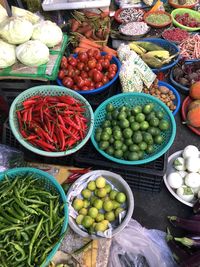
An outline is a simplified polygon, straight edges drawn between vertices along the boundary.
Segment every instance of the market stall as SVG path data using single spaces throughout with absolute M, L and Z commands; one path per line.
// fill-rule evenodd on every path
M 5 0 L 0 7 L 0 84 L 1 100 L 0 189 L 0 257 L 2 266 L 43 266 L 54 267 L 69 266 L 104 267 L 137 266 L 166 267 L 187 266 L 192 267 L 199 266 L 200 258 L 199 246 L 200 180 L 199 108 L 200 94 L 200 22 L 199 3 L 192 0 L 148 1 L 133 0 L 129 1 L 120 0 L 112 2 L 102 1 L 81 2 L 47 1 L 30 3 L 25 1 L 18 1 L 11 6 Z

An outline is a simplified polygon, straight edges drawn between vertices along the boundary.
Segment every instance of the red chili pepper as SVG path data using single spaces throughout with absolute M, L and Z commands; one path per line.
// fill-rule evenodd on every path
M 39 146 L 43 149 L 47 149 L 45 148 L 55 151 L 56 150 L 55 146 L 51 145 L 52 144 L 47 143 L 44 141 L 40 139 L 36 140 L 33 141 L 32 139 L 32 142 Z
M 65 146 L 70 148 L 78 141 L 76 139 L 72 138 L 71 139 L 66 141 Z
M 34 140 L 38 138 L 38 136 L 34 135 L 29 135 L 26 139 L 27 141 Z
M 53 140 L 49 135 L 49 134 L 42 129 L 42 128 L 37 126 L 37 127 L 34 128 L 35 132 L 43 139 L 45 138 L 46 140 L 52 142 L 53 144 Z
M 22 126 L 22 118 L 21 113 L 18 109 L 16 112 L 19 124 L 19 127 L 21 130 Z
M 25 109 L 32 106 L 32 105 L 37 103 L 38 102 L 34 99 L 28 99 L 23 102 L 23 106 Z
M 32 121 L 32 112 L 33 108 L 31 107 L 30 107 L 27 117 L 27 121 L 30 122 Z
M 59 96 L 60 103 L 61 102 L 71 105 L 72 104 L 78 103 L 76 102 L 78 101 L 74 98 L 70 96 Z
M 26 130 L 20 129 L 20 132 L 23 137 L 26 138 L 28 137 L 27 133 L 24 131 Z
M 25 123 L 27 121 L 28 115 L 29 110 L 25 110 L 25 113 L 24 111 L 22 119 Z
M 53 122 L 51 126 L 51 130 L 50 135 L 52 139 L 53 137 L 55 124 Z
M 61 125 L 65 127 L 65 124 L 61 116 L 62 115 L 58 115 L 58 119 L 61 124 Z
M 75 173 L 84 174 L 90 171 L 91 171 L 91 167 L 87 168 L 81 169 L 72 169 L 68 170 L 72 173 Z
M 73 127 L 74 128 L 78 130 L 80 130 L 80 127 L 76 124 L 68 117 L 67 116 L 64 120 L 67 124 L 68 122 L 68 125 Z
M 65 147 L 65 139 L 63 131 L 59 126 L 58 131 L 60 138 L 60 145 L 61 151 L 63 151 Z

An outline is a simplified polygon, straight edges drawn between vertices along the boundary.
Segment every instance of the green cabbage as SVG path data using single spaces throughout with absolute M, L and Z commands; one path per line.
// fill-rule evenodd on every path
M 40 17 L 38 15 L 34 14 L 31 12 L 27 10 L 21 8 L 15 7 L 17 6 L 12 6 L 11 9 L 12 15 L 18 17 L 22 17 L 29 21 L 33 24 L 37 23 L 38 21 L 39 23 Z
M 27 41 L 31 38 L 33 31 L 33 27 L 32 23 L 25 19 L 20 17 L 11 17 L 4 20 L 0 23 L 0 36 L 7 42 L 11 44 L 21 44 Z
M 0 68 L 4 68 L 8 67 L 12 65 L 16 62 L 15 47 L 14 45 L 11 45 L 7 43 L 2 40 L 0 40 Z
M 48 20 L 44 21 L 41 21 L 41 22 L 34 25 L 34 28 L 32 38 L 34 40 L 39 40 L 45 44 L 49 47 L 53 47 L 61 42 L 62 38 L 62 32 L 60 28 L 54 23 Z
M 39 66 L 39 65 L 47 63 L 49 60 L 49 50 L 47 46 L 41 42 L 37 40 L 31 40 L 29 41 L 28 41 L 23 44 L 19 45 L 16 49 L 16 55 L 18 60 L 22 63 L 28 66 Z
M 7 13 L 5 8 L 0 4 L 0 23 L 5 19 L 8 17 Z

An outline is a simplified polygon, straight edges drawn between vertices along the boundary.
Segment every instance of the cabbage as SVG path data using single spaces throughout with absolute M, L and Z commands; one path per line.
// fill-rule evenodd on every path
M 31 38 L 33 30 L 33 26 L 30 22 L 23 18 L 19 17 L 11 17 L 4 20 L 4 21 L 0 23 L 0 36 L 6 41 L 11 44 L 19 44 L 23 43 L 27 41 Z
M 54 23 L 48 20 L 45 21 L 41 21 L 41 22 L 34 25 L 33 36 L 32 34 L 32 39 L 37 40 L 39 40 L 45 44 L 49 47 L 53 47 L 62 41 L 62 32 L 60 28 Z
M 7 13 L 5 8 L 0 4 L 0 23 L 5 19 L 8 17 Z
M 28 66 L 39 66 L 39 65 L 47 63 L 49 60 L 49 50 L 47 46 L 41 42 L 37 40 L 30 40 L 23 44 L 19 45 L 16 49 L 16 55 L 18 60 L 22 63 Z
M 33 24 L 37 23 L 38 21 L 39 23 L 40 17 L 38 15 L 34 14 L 31 12 L 27 10 L 21 8 L 15 7 L 17 6 L 12 6 L 11 9 L 12 15 L 18 17 L 22 17 L 29 21 Z
M 15 47 L 16 46 L 7 43 L 2 40 L 0 40 L 0 68 L 4 68 L 8 67 L 12 65 L 16 62 Z

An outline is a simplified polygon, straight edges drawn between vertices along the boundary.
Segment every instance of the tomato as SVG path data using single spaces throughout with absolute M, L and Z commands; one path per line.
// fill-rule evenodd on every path
M 90 71 L 89 69 L 88 75 L 91 79 L 93 77 L 93 73 L 95 69 L 91 69 Z
M 85 84 L 84 85 L 84 80 L 80 77 L 79 76 L 76 82 L 76 83 L 79 89 L 80 88 L 81 89 Z
M 103 83 L 102 82 L 98 82 L 95 84 L 95 88 L 99 88 L 103 86 Z
M 109 79 L 105 74 L 102 79 L 102 83 L 105 84 L 107 84 L 109 81 Z
M 96 65 L 96 69 L 100 71 L 102 71 L 103 67 L 102 67 L 101 63 L 98 62 Z
M 90 86 L 93 90 L 95 88 L 95 84 L 92 80 Z
M 82 90 L 86 91 L 89 90 L 89 87 L 85 85 L 82 87 Z
M 61 79 L 63 79 L 65 75 L 65 74 L 64 70 L 60 70 L 58 74 L 58 78 Z
M 62 81 L 63 85 L 68 88 L 72 88 L 72 87 L 74 84 L 73 80 L 71 79 L 73 78 L 68 77 L 64 77 L 64 79 Z
M 85 86 L 86 86 L 90 87 L 91 85 L 91 79 L 90 81 L 87 77 L 86 79 L 84 79 Z
M 108 69 L 109 72 L 111 72 L 111 70 L 115 71 L 116 73 L 117 69 L 117 65 L 115 64 L 110 64 L 109 68 Z
M 92 58 L 94 54 L 94 49 L 89 49 L 87 52 L 88 57 Z
M 84 79 L 88 77 L 88 73 L 84 71 L 82 71 L 80 75 L 82 79 L 83 78 Z
M 105 58 L 109 60 L 109 63 L 112 59 L 112 55 L 111 54 L 107 54 L 106 53 Z
M 78 59 L 82 62 L 87 62 L 88 58 L 88 54 L 85 52 L 79 52 L 78 55 Z
M 60 64 L 61 68 L 65 69 L 69 66 L 68 65 L 67 61 L 62 62 L 61 60 L 61 66 Z
M 93 55 L 96 60 L 97 58 L 97 60 L 101 58 L 101 54 L 99 50 L 94 50 L 94 51 Z
M 75 67 L 77 64 L 77 59 L 72 56 L 71 55 L 68 59 L 68 63 L 72 66 Z
M 93 58 L 89 60 L 87 64 L 89 68 L 90 69 L 94 69 L 96 66 L 97 61 L 95 60 L 97 59 Z
M 94 71 L 93 72 L 93 81 L 96 83 L 100 82 L 102 80 L 103 76 L 103 75 L 100 71 L 96 70 Z
M 79 89 L 77 85 L 74 85 L 73 84 L 72 89 L 78 91 Z
M 78 62 L 77 65 L 77 69 L 82 70 L 83 70 L 84 66 L 84 63 L 82 62 Z
M 117 72 L 112 71 L 107 74 L 109 75 L 107 75 L 110 80 L 111 80 L 115 77 L 116 73 Z
M 67 76 L 70 77 L 74 77 L 75 75 L 74 69 L 70 70 L 68 70 L 68 72 Z
M 96 88 L 92 86 L 91 87 L 90 85 L 89 90 L 94 90 Z
M 104 61 L 102 63 L 102 67 L 106 69 L 108 69 L 108 68 L 110 65 L 110 61 L 108 59 L 104 59 Z
M 80 75 L 80 73 L 81 73 L 79 69 L 74 69 L 74 77 L 76 75 Z
M 66 69 L 69 71 L 74 71 L 74 70 L 73 66 L 69 65 L 68 65 Z
M 90 69 L 86 64 L 83 69 L 84 71 L 89 72 L 90 70 Z
M 61 63 L 66 62 L 67 62 L 67 57 L 63 56 L 61 60 Z

